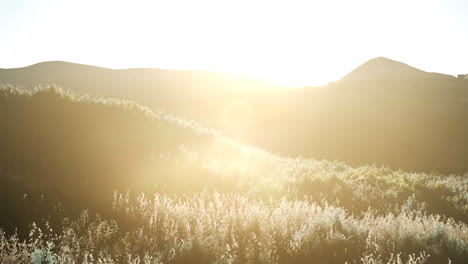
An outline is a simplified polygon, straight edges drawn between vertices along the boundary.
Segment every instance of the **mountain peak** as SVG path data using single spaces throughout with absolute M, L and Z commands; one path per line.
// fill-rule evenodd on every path
M 378 57 L 369 60 L 342 78 L 340 82 L 358 81 L 367 80 L 390 80 L 413 79 L 429 79 L 450 78 L 454 78 L 453 76 L 444 74 L 436 73 L 432 73 L 426 72 L 408 65 L 404 63 L 384 57 Z

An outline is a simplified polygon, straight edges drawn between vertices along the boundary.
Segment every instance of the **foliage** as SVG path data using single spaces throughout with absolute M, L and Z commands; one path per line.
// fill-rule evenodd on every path
M 353 168 L 343 163 L 282 157 L 240 143 L 198 125 L 127 101 L 79 96 L 53 87 L 27 93 L 11 87 L 4 87 L 0 92 L 0 197 L 3 202 L 0 206 L 0 263 L 151 263 L 346 263 L 442 263 L 450 261 L 460 263 L 468 258 L 468 175 L 441 175 L 433 173 L 411 173 L 371 165 Z
M 437 216 L 414 212 L 406 212 L 396 215 L 374 216 L 371 212 L 359 217 L 351 216 L 342 208 L 329 205 L 321 206 L 309 201 L 289 201 L 284 198 L 271 200 L 267 202 L 250 199 L 238 194 L 197 194 L 186 196 L 154 195 L 153 199 L 142 196 L 133 199 L 115 192 L 114 210 L 121 213 L 119 221 L 126 220 L 127 226 L 121 229 L 116 222 L 102 219 L 99 215 L 93 215 L 84 210 L 76 220 L 65 218 L 63 224 L 63 231 L 52 239 L 57 248 L 49 241 L 43 249 L 44 237 L 29 243 L 20 243 L 15 235 L 9 238 L 3 234 L 1 239 L 2 257 L 15 257 L 19 260 L 40 255 L 55 258 L 61 263 L 66 260 L 93 263 L 103 262 L 134 263 L 138 260 L 144 263 L 343 263 L 447 263 L 449 258 L 453 263 L 460 263 L 468 257 L 468 227 L 464 224 Z M 15 248 L 24 247 L 23 255 L 16 254 Z

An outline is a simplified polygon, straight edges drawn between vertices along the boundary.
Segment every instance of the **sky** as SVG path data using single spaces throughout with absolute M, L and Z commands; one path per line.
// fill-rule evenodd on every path
M 245 74 L 278 84 L 294 86 L 321 85 L 336 81 L 369 59 L 382 56 L 403 62 L 422 70 L 455 75 L 468 72 L 468 0 L 393 0 L 389 1 L 369 0 L 348 1 L 344 0 L 301 1 L 249 0 L 224 1 L 220 0 L 126 0 L 81 0 L 77 1 L 55 0 L 0 0 L 0 68 L 11 68 L 22 67 L 44 61 L 58 60 L 92 65 L 116 69 L 133 68 L 200 69 Z

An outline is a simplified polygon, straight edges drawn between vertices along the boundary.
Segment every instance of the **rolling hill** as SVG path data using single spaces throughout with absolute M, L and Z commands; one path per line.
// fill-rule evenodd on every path
M 133 100 L 169 113 L 199 122 L 204 126 L 218 130 L 245 143 L 256 146 L 281 155 L 343 161 L 353 166 L 371 164 L 384 165 L 403 170 L 462 174 L 468 171 L 468 122 L 468 81 L 441 74 L 429 73 L 411 67 L 403 63 L 384 58 L 377 58 L 367 62 L 337 82 L 321 87 L 306 87 L 286 90 L 266 83 L 233 75 L 200 71 L 188 71 L 145 69 L 114 70 L 62 62 L 46 62 L 19 69 L 0 69 L 0 82 L 23 86 L 30 90 L 37 84 L 54 83 L 80 93 Z
M 82 94 L 128 99 L 147 105 L 158 107 L 171 113 L 200 121 L 209 126 L 214 126 L 215 115 L 212 114 L 222 112 L 223 105 L 227 104 L 234 100 L 240 100 L 265 91 L 277 90 L 281 88 L 275 85 L 239 75 L 206 71 L 152 69 L 129 69 L 117 70 L 60 61 L 52 61 L 35 64 L 27 67 L 14 69 L 0 69 L 0 83 L 17 85 L 31 91 L 39 84 L 54 84 Z

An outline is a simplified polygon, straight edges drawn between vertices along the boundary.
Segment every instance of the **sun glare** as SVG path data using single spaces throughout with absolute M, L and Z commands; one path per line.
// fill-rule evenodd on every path
M 0 118 L 0 263 L 122 263 L 167 264 L 246 263 L 293 264 L 314 263 L 417 264 L 468 263 L 468 0 L 136 0 L 14 0 L 0 2 Z
M 3 50 L 21 50 L 21 53 L 7 54 L 2 59 L 14 67 L 21 67 L 42 61 L 59 60 L 88 64 L 110 68 L 146 68 L 197 69 L 246 74 L 277 84 L 292 86 L 321 85 L 337 80 L 364 61 L 374 57 L 383 56 L 410 63 L 426 70 L 457 74 L 456 69 L 461 69 L 464 61 L 455 62 L 447 60 L 458 57 L 458 52 L 468 40 L 467 34 L 459 34 L 461 23 L 456 27 L 452 26 L 456 18 L 448 19 L 444 13 L 448 9 L 440 3 L 420 1 L 393 1 L 383 3 L 369 0 L 347 1 L 336 0 L 330 1 L 249 1 L 243 0 L 230 2 L 209 0 L 193 1 L 178 0 L 172 1 L 97 1 L 86 0 L 73 2 L 48 0 L 50 1 L 17 4 L 25 6 L 8 19 L 18 24 L 14 32 L 5 31 L 16 36 L 13 41 L 5 43 Z M 441 42 L 450 36 L 453 49 L 443 50 Z M 425 64 L 437 65 L 441 68 L 424 68 Z M 428 59 L 427 53 L 444 55 L 432 56 Z M 414 32 L 418 32 L 418 40 L 414 39 Z M 422 5 L 425 12 L 420 12 Z

